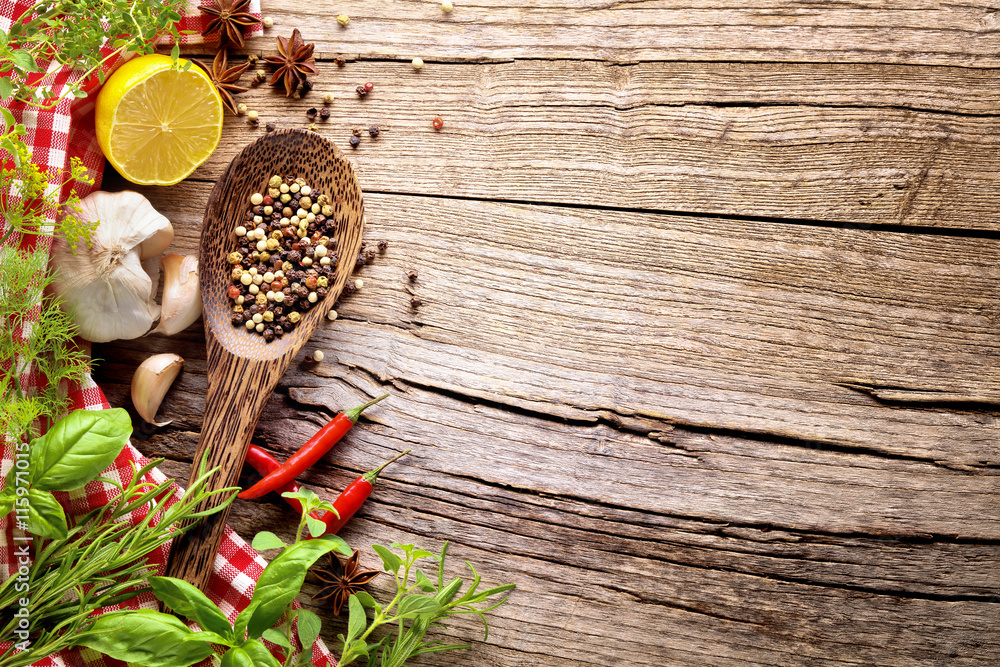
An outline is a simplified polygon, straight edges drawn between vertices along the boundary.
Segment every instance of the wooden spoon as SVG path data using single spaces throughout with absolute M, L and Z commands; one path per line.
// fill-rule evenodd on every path
M 211 490 L 236 486 L 251 438 L 263 408 L 292 360 L 337 299 L 353 270 L 360 250 L 364 219 L 362 193 L 353 169 L 337 147 L 316 133 L 293 129 L 271 132 L 245 148 L 231 163 L 214 188 L 207 205 L 201 239 L 199 265 L 207 350 L 208 387 L 203 425 L 189 484 L 196 478 L 202 454 L 208 449 L 208 466 L 221 468 L 208 482 Z M 306 312 L 294 330 L 268 344 L 262 336 L 231 324 L 232 305 L 225 292 L 233 282 L 227 256 L 237 248 L 234 230 L 246 221 L 251 193 L 266 193 L 268 180 L 274 174 L 305 179 L 315 194 L 328 194 L 335 211 L 338 262 L 325 300 Z M 166 574 L 184 579 L 205 591 L 229 513 L 229 508 L 203 519 L 201 524 L 173 542 Z M 217 495 L 198 508 L 203 509 L 222 503 Z

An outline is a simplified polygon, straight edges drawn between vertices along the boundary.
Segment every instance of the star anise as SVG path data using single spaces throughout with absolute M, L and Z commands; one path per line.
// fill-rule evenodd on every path
M 260 22 L 255 16 L 248 12 L 250 0 L 213 0 L 211 5 L 198 7 L 199 11 L 211 17 L 201 35 L 211 37 L 218 34 L 220 48 L 228 43 L 232 43 L 241 49 L 244 45 L 244 39 L 243 34 L 244 28 L 256 25 Z
M 236 104 L 231 93 L 240 93 L 245 92 L 249 89 L 234 84 L 250 66 L 249 62 L 228 68 L 228 57 L 226 49 L 220 49 L 216 55 L 211 67 L 197 60 L 194 62 L 205 71 L 216 87 L 222 99 L 224 105 L 233 115 L 238 115 Z
M 305 44 L 298 29 L 294 29 L 290 39 L 277 37 L 279 56 L 269 56 L 265 59 L 276 68 L 270 84 L 277 87 L 283 85 L 286 93 L 286 97 L 291 97 L 298 86 L 306 81 L 307 75 L 316 73 L 314 53 L 315 43 Z
M 360 570 L 358 563 L 359 553 L 356 549 L 350 558 L 343 561 L 334 553 L 329 553 L 330 563 L 330 569 L 314 568 L 313 572 L 325 585 L 313 596 L 313 600 L 322 600 L 332 598 L 333 610 L 334 615 L 339 615 L 340 611 L 347 603 L 351 595 L 359 591 L 363 585 L 368 583 L 382 572 L 376 570 L 370 571 Z

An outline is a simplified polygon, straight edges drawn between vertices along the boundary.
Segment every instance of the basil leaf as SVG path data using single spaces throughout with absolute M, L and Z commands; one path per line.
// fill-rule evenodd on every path
M 385 570 L 391 571 L 395 574 L 397 574 L 402 562 L 391 550 L 381 545 L 373 544 L 372 549 L 379 555 L 383 562 Z
M 37 489 L 53 491 L 67 491 L 79 488 L 93 479 L 112 463 L 127 442 L 132 430 L 131 422 L 126 411 L 120 408 L 100 411 L 76 410 L 58 422 L 43 436 L 32 442 L 30 461 L 32 468 L 32 484 Z
M 193 632 L 174 616 L 151 610 L 144 609 L 128 613 L 98 617 L 84 636 L 77 640 L 77 644 L 91 648 L 118 660 L 138 663 L 148 667 L 186 667 L 207 658 L 213 651 L 209 644 L 202 642 L 186 642 L 182 640 Z M 254 667 L 248 661 L 245 667 Z
M 297 620 L 297 632 L 300 643 L 304 647 L 311 647 L 319 636 L 321 629 L 321 621 L 315 613 L 306 609 L 299 609 Z
M 260 601 L 252 602 L 243 610 L 239 613 L 234 624 L 234 638 L 241 643 L 245 638 L 247 626 L 256 608 L 260 605 Z
M 284 542 L 273 533 L 269 531 L 261 531 L 255 535 L 252 541 L 252 546 L 256 551 L 261 551 L 286 547 Z
M 232 634 L 233 628 L 224 613 L 198 588 L 183 580 L 167 577 L 150 577 L 149 582 L 157 599 L 166 604 L 176 613 L 197 623 L 204 630 L 226 637 Z
M 363 607 L 361 603 L 353 593 L 349 599 L 349 614 L 347 636 L 345 640 L 345 644 L 349 644 L 362 633 L 367 625 L 367 618 Z
M 294 599 L 303 585 L 306 573 L 319 557 L 335 550 L 347 555 L 352 553 L 345 541 L 335 536 L 326 536 L 322 538 L 296 543 L 285 549 L 268 564 L 257 581 L 251 602 L 260 601 L 248 624 L 249 637 L 260 637 L 263 631 L 276 623 L 285 612 L 286 608 Z
M 227 646 L 234 646 L 233 641 L 229 638 L 213 632 L 203 631 L 198 632 L 194 632 L 190 635 L 186 636 L 183 641 L 198 641 Z
M 290 642 L 285 634 L 274 628 L 268 628 L 262 635 L 262 639 L 269 641 L 287 650 L 291 650 L 292 647 Z M 253 642 L 257 640 L 249 640 Z
M 64 540 L 68 535 L 68 528 L 64 511 L 62 507 L 51 493 L 31 488 L 28 492 L 29 509 L 28 514 L 28 530 L 32 533 L 41 537 Z
M 243 649 L 253 662 L 254 667 L 281 667 L 281 665 L 269 650 L 259 641 L 252 639 L 243 644 Z
M 16 489 L 11 475 L 6 481 L 6 485 L 0 492 L 0 517 L 6 516 L 8 514 L 12 511 L 16 497 Z
M 244 649 L 240 647 L 235 647 L 228 650 L 223 656 L 221 660 L 220 667 L 255 667 L 253 662 L 250 657 Z

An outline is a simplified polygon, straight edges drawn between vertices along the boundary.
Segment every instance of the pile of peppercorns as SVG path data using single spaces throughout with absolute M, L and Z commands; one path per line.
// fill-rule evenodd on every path
M 226 294 L 233 304 L 232 324 L 260 334 L 267 343 L 293 330 L 305 312 L 323 302 L 333 278 L 338 259 L 336 238 L 332 236 L 337 226 L 328 195 L 314 193 L 305 180 L 273 175 L 269 181 L 266 193 L 252 193 L 245 223 L 234 230 L 238 249 L 227 256 L 233 282 Z

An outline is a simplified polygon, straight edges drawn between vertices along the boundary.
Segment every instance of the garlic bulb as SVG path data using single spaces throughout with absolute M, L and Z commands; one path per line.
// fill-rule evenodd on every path
M 159 306 L 154 302 L 156 283 L 155 266 L 144 268 L 141 260 L 154 257 L 163 251 L 173 239 L 173 231 L 169 220 L 155 211 L 147 199 L 138 193 L 129 191 L 114 193 L 98 191 L 81 201 L 81 218 L 92 221 L 99 220 L 100 224 L 91 237 L 91 247 L 78 245 L 75 255 L 64 240 L 57 238 L 54 244 L 52 262 L 58 273 L 53 288 L 79 327 L 83 338 L 95 342 L 135 338 L 146 333 L 159 314 Z
M 150 356 L 138 367 L 133 376 L 131 386 L 131 395 L 133 404 L 140 417 L 148 422 L 161 427 L 167 425 L 170 421 L 159 423 L 154 421 L 156 413 L 167 391 L 179 373 L 184 363 L 183 358 L 175 354 L 164 353 Z
M 160 263 L 164 272 L 164 287 L 160 323 L 155 332 L 172 335 L 184 330 L 200 317 L 202 310 L 202 305 L 199 285 L 197 256 L 183 256 L 171 253 L 162 257 Z

